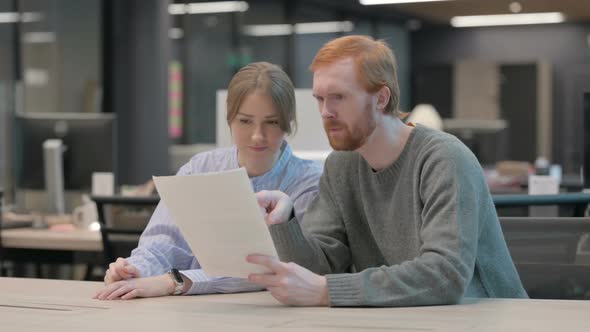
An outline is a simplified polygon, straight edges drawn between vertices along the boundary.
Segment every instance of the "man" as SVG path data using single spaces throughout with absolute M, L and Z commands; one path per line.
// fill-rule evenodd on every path
M 247 256 L 249 262 L 267 267 L 272 273 L 250 275 L 250 281 L 263 285 L 282 303 L 296 305 L 363 306 L 408 306 L 458 303 L 463 297 L 527 297 L 505 243 L 491 196 L 478 161 L 466 147 L 453 136 L 421 126 L 406 125 L 400 120 L 398 83 L 393 53 L 384 43 L 361 36 L 347 36 L 328 42 L 317 54 L 310 67 L 313 74 L 313 95 L 317 99 L 324 126 L 331 145 L 336 151 L 328 157 L 320 183 L 320 193 L 308 209 L 301 225 L 293 213 L 290 198 L 277 190 L 257 193 L 258 202 L 267 212 L 266 221 L 281 259 L 259 255 Z

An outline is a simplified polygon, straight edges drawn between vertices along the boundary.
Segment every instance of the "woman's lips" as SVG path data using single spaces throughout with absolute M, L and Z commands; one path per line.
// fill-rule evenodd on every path
M 258 147 L 252 146 L 248 148 L 252 149 L 254 151 L 258 152 L 262 152 L 266 150 L 268 148 L 266 147 Z

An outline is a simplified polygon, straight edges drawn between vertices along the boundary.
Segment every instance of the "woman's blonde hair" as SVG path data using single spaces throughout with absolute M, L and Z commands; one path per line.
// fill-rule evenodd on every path
M 278 120 L 281 130 L 287 134 L 291 134 L 296 129 L 296 104 L 293 84 L 288 76 L 279 66 L 266 62 L 255 62 L 242 67 L 233 77 L 230 82 L 228 87 L 227 106 L 227 113 L 226 117 L 228 126 L 236 116 L 243 101 L 246 96 L 255 91 L 261 91 L 271 97 L 273 103 L 277 110 L 279 119 Z

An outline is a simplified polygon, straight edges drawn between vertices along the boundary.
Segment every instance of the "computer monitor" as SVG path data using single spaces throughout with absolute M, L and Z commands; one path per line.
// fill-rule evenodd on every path
M 113 114 L 91 113 L 27 113 L 16 115 L 15 121 L 15 154 L 16 186 L 17 190 L 45 190 L 44 152 L 43 147 L 45 141 L 52 139 L 58 139 L 62 141 L 65 148 L 63 154 L 63 187 L 66 191 L 70 190 L 85 192 L 90 192 L 92 173 L 97 172 L 115 172 L 116 162 L 116 147 L 115 143 L 116 127 L 116 118 Z
M 584 180 L 584 189 L 590 189 L 590 92 L 584 94 L 584 129 L 584 164 L 583 168 Z

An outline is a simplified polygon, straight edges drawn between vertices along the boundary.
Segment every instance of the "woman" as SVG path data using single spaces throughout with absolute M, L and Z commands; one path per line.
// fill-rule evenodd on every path
M 187 175 L 245 167 L 255 192 L 263 190 L 281 190 L 292 198 L 299 219 L 318 192 L 318 184 L 322 169 L 319 164 L 295 157 L 284 137 L 291 133 L 296 123 L 294 88 L 289 78 L 278 66 L 263 61 L 244 66 L 232 79 L 228 87 L 227 108 L 227 121 L 232 133 L 235 145 L 229 148 L 222 148 L 196 155 L 180 169 L 177 175 Z M 249 283 L 244 279 L 207 276 L 200 267 L 197 259 L 173 222 L 165 206 L 160 202 L 141 237 L 138 246 L 127 259 L 119 258 L 109 266 L 104 279 L 106 286 L 94 296 L 99 299 L 124 299 L 181 294 L 198 294 L 238 292 L 261 290 L 260 286 Z M 181 270 L 179 274 L 175 269 Z

